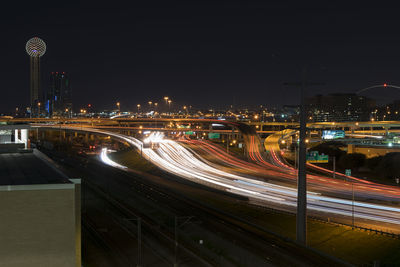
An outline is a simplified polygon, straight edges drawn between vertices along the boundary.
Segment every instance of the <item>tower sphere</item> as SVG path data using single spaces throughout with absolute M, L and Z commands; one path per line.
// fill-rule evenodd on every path
M 37 37 L 32 37 L 34 38 L 29 39 L 27 43 L 26 44 L 26 51 L 30 57 L 40 57 L 44 55 L 46 51 L 46 46 L 45 42 L 41 39 Z

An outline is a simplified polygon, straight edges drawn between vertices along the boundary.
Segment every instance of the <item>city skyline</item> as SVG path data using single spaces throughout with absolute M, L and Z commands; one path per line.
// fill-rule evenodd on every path
M 0 210 L 3 216 L 0 225 L 0 265 L 9 267 L 74 266 L 223 266 L 400 266 L 400 80 L 399 76 L 400 40 L 396 26 L 400 24 L 397 5 L 384 3 L 353 3 L 297 1 L 160 1 L 156 0 L 117 5 L 55 3 L 51 5 L 9 5 L 0 19 L 5 40 L 1 65 L 0 131 Z
M 196 2 L 191 4 L 179 3 L 171 7 L 161 4 L 154 7 L 145 4 L 129 9 L 101 9 L 89 10 L 84 7 L 76 10 L 68 7 L 52 10 L 45 8 L 32 12 L 22 9 L 17 13 L 29 20 L 35 16 L 35 24 L 23 25 L 18 22 L 18 17 L 6 17 L 9 26 L 4 33 L 9 36 L 6 49 L 5 63 L 11 74 L 3 79 L 4 90 L 10 91 L 8 100 L 0 103 L 5 111 L 13 110 L 19 102 L 29 104 L 25 94 L 28 84 L 28 69 L 23 67 L 27 59 L 21 49 L 25 41 L 32 36 L 41 36 L 51 47 L 43 61 L 43 72 L 48 76 L 51 71 L 60 70 L 69 72 L 74 81 L 74 102 L 79 106 L 89 102 L 103 108 L 111 107 L 116 100 L 127 99 L 134 107 L 137 103 L 149 101 L 149 91 L 160 96 L 171 95 L 179 102 L 191 103 L 198 106 L 223 104 L 228 105 L 239 101 L 249 104 L 294 104 L 298 102 L 297 88 L 285 87 L 283 82 L 300 80 L 303 66 L 308 66 L 308 76 L 310 80 L 325 82 L 324 86 L 313 88 L 311 94 L 339 92 L 351 93 L 368 86 L 385 82 L 400 85 L 397 75 L 400 39 L 392 33 L 390 25 L 395 25 L 398 20 L 389 6 L 359 6 L 332 4 L 327 6 L 306 4 L 301 9 L 299 4 L 261 4 L 254 2 L 243 4 L 236 2 L 229 4 L 207 4 Z M 387 90 L 387 97 L 400 97 L 399 92 Z M 74 10 L 74 20 L 70 20 L 68 14 Z

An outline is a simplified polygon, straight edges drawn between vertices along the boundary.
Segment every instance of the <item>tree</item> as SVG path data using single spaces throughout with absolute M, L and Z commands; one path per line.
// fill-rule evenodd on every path
M 399 166 L 400 160 L 400 153 L 396 152 L 392 152 L 394 153 L 388 153 L 384 156 L 382 158 L 379 163 L 375 169 L 375 172 L 382 178 L 390 179 L 399 178 L 400 176 L 400 170 Z
M 366 158 L 367 157 L 363 154 L 359 153 L 354 153 L 350 154 L 342 155 L 339 160 L 338 164 L 341 168 L 346 169 L 357 169 L 363 166 L 365 162 Z

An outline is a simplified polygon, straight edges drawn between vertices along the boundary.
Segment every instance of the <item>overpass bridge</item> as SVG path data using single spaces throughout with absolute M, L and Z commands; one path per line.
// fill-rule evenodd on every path
M 258 131 L 278 131 L 287 128 L 299 128 L 299 122 L 273 122 L 251 121 L 236 121 L 196 118 L 112 118 L 84 118 L 80 117 L 76 118 L 22 118 L 0 117 L 0 123 L 13 124 L 47 123 L 53 123 L 74 124 L 81 123 L 101 125 L 110 125 L 129 126 L 141 124 L 144 125 L 153 124 L 166 125 L 171 123 L 178 124 L 192 123 L 193 124 L 216 123 L 221 124 L 234 125 L 238 123 L 246 124 L 254 127 Z M 307 123 L 307 128 L 318 129 L 349 129 L 349 130 L 378 128 L 383 129 L 400 129 L 400 121 L 365 121 L 363 122 L 311 122 Z
M 112 118 L 27 118 L 0 118 L 0 124 L 14 125 L 23 124 L 28 124 L 33 126 L 36 124 L 61 125 L 72 125 L 84 127 L 90 127 L 107 130 L 119 131 L 123 133 L 151 131 L 159 131 L 175 133 L 187 132 L 191 132 L 202 135 L 213 132 L 222 134 L 223 139 L 239 140 L 248 138 L 245 136 L 257 136 L 257 142 L 262 147 L 259 137 L 265 137 L 271 134 L 287 129 L 298 129 L 299 125 L 297 122 L 271 122 L 249 121 L 233 121 L 212 119 L 188 118 L 128 118 L 124 117 Z M 374 134 L 387 135 L 391 132 L 400 132 L 400 121 L 369 121 L 365 122 L 316 122 L 308 123 L 306 128 L 311 129 L 309 133 L 311 138 L 311 132 L 319 134 L 325 129 L 339 129 L 344 130 L 349 134 Z

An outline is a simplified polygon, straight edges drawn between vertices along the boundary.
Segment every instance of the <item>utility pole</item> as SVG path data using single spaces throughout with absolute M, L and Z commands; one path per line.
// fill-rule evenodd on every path
M 178 255 L 177 257 L 178 249 L 178 218 L 179 217 L 175 216 L 174 221 L 174 233 L 175 239 L 174 256 L 174 267 L 177 267 L 178 265 Z
M 138 217 L 137 220 L 138 226 L 137 224 L 138 230 L 138 262 L 137 266 L 140 267 L 142 266 L 142 249 L 141 226 L 141 218 Z
M 178 244 L 179 246 L 178 239 L 178 229 L 188 223 L 192 218 L 193 220 L 193 216 L 183 216 L 181 217 L 175 216 L 174 221 L 174 228 L 175 244 L 174 255 L 175 253 L 174 261 L 174 265 L 172 266 L 177 267 L 178 265 Z M 179 220 L 180 219 L 184 219 L 184 220 L 180 225 L 178 224 Z
M 306 132 L 306 121 L 305 98 L 305 77 L 303 77 L 303 81 L 301 87 L 301 92 L 300 121 L 300 132 L 299 155 L 298 182 L 298 192 L 296 224 L 296 241 L 306 246 L 307 226 L 307 197 L 306 164 L 306 148 L 305 144 Z
M 296 232 L 296 241 L 303 245 L 307 244 L 307 187 L 306 172 L 306 145 L 305 141 L 306 137 L 306 126 L 307 112 L 305 104 L 305 94 L 306 86 L 314 85 L 318 85 L 321 83 L 306 83 L 306 70 L 304 67 L 303 72 L 303 78 L 301 82 L 287 83 L 284 85 L 289 85 L 296 86 L 301 88 L 300 93 L 300 132 L 299 149 L 298 172 L 298 181 L 297 185 L 298 189 L 297 200 Z
M 333 156 L 333 179 L 335 179 L 336 167 L 336 163 L 335 156 Z
M 355 200 L 354 193 L 354 183 L 352 180 L 352 229 L 354 229 L 355 222 L 354 217 L 355 214 L 353 213 L 355 212 L 354 209 L 354 204 Z
M 139 217 L 135 218 L 125 218 L 124 220 L 128 221 L 129 222 L 133 221 L 137 221 L 137 240 L 138 244 L 137 251 L 137 263 L 136 267 L 142 267 L 142 233 L 141 218 Z M 132 264 L 131 266 L 133 266 Z

